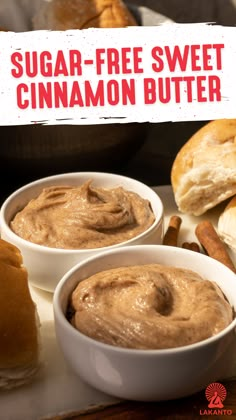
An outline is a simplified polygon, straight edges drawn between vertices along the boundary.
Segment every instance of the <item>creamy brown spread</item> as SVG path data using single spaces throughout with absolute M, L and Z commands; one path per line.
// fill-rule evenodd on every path
M 79 186 L 54 186 L 45 188 L 39 196 L 28 203 L 24 209 L 18 212 L 11 223 L 11 227 L 14 232 L 21 237 L 34 243 L 50 247 L 67 249 L 96 248 L 117 244 L 135 237 L 146 230 L 154 223 L 155 217 L 148 200 L 144 199 L 134 192 L 128 191 L 122 187 L 118 187 L 109 189 L 91 187 L 91 181 L 89 181 Z
M 188 345 L 203 340 L 216 334 L 230 324 L 233 318 L 232 308 L 217 285 L 211 281 L 203 279 L 195 272 L 184 269 L 153 264 L 150 265 L 133 266 L 118 268 L 100 272 L 80 282 L 72 295 L 70 304 L 73 312 L 71 323 L 82 333 L 92 338 L 108 344 L 127 348 L 140 349 L 165 349 Z

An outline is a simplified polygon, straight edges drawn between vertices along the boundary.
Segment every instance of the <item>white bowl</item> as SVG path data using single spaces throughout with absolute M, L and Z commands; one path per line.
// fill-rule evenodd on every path
M 203 277 L 216 282 L 224 293 L 232 305 L 236 310 L 236 281 L 235 274 L 219 262 L 202 254 L 179 248 L 160 245 L 143 245 L 136 247 L 126 247 L 106 252 L 77 265 L 64 276 L 56 288 L 53 302 L 56 333 L 59 344 L 66 360 L 72 368 L 83 380 L 99 390 L 119 398 L 148 401 L 173 399 L 187 396 L 205 388 L 209 384 L 223 378 L 227 375 L 232 364 L 233 350 L 235 343 L 235 335 L 236 319 L 222 331 L 216 335 L 203 341 L 190 345 L 172 349 L 156 350 L 140 350 L 120 348 L 97 341 L 84 335 L 74 328 L 67 320 L 65 315 L 70 295 L 80 281 L 102 270 L 129 265 L 156 263 L 191 269 L 197 272 Z
M 77 263 L 87 258 L 97 254 L 107 249 L 112 249 L 127 245 L 161 243 L 163 235 L 163 206 L 159 197 L 151 188 L 136 180 L 126 177 L 114 174 L 91 172 L 82 172 L 80 173 L 72 173 L 57 175 L 41 179 L 31 183 L 19 189 L 7 198 L 1 207 L 0 218 L 1 234 L 2 238 L 17 246 L 22 252 L 24 263 L 27 268 L 29 275 L 29 281 L 35 286 L 48 291 L 53 292 L 58 282 L 69 269 Z M 17 212 L 24 208 L 31 199 L 37 197 L 44 187 L 55 185 L 79 185 L 90 179 L 93 180 L 93 185 L 95 186 L 108 188 L 121 186 L 128 190 L 138 193 L 142 197 L 150 201 L 156 219 L 152 226 L 142 233 L 131 239 L 121 243 L 107 247 L 92 249 L 75 249 L 71 250 L 51 248 L 33 243 L 23 239 L 14 233 L 9 226 L 11 221 Z

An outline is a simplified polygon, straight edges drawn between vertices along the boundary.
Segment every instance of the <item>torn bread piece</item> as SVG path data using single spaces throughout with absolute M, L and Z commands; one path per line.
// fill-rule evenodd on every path
M 218 231 L 219 235 L 224 242 L 235 252 L 236 252 L 236 196 L 234 196 L 229 202 L 224 210 L 220 216 L 218 222 Z
M 236 194 L 236 119 L 223 119 L 213 121 L 207 124 L 199 130 L 186 142 L 177 155 L 173 163 L 171 174 L 171 179 L 175 200 L 179 210 L 184 213 L 192 214 L 197 216 L 204 213 L 215 206 L 219 203 Z
M 22 266 L 23 261 L 22 256 L 18 248 L 11 244 L 5 241 L 0 239 L 0 339 L 0 390 L 5 389 L 9 389 L 20 386 L 27 383 L 31 380 L 38 370 L 40 365 L 39 360 L 40 347 L 39 338 L 39 319 L 36 306 L 31 297 L 28 282 L 28 277 L 26 268 Z

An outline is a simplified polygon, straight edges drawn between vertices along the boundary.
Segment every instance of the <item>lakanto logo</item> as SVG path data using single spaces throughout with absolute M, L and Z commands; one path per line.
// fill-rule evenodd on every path
M 212 383 L 206 388 L 205 393 L 206 398 L 209 403 L 208 405 L 208 409 L 202 410 L 200 410 L 200 415 L 214 415 L 220 416 L 224 415 L 228 415 L 228 416 L 232 415 L 232 410 L 228 410 L 224 408 L 223 401 L 226 399 L 227 393 L 226 389 L 221 383 L 215 382 L 213 383 Z

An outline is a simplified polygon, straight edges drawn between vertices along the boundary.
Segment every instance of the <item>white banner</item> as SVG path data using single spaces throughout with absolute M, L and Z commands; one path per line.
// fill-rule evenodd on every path
M 14 125 L 40 123 L 47 124 L 89 124 L 110 123 L 182 121 L 236 118 L 236 28 L 205 24 L 171 24 L 153 27 L 131 27 L 123 29 L 98 29 L 74 30 L 62 32 L 38 31 L 21 33 L 5 32 L 0 33 L 1 48 L 0 53 L 0 125 Z

